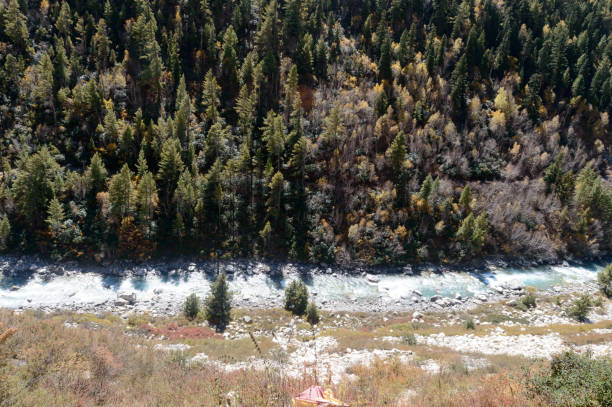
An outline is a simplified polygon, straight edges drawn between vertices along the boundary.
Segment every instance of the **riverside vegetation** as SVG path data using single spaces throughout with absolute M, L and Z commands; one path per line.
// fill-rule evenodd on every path
M 548 259 L 606 254 L 611 244 L 610 140 L 612 31 L 610 1 L 386 0 L 216 0 L 154 1 L 8 0 L 0 3 L 0 159 L 0 248 L 13 251 L 35 251 L 59 258 L 148 258 L 156 254 L 185 253 L 201 256 L 262 256 L 323 262 L 376 264 L 411 261 L 457 261 L 492 254 Z

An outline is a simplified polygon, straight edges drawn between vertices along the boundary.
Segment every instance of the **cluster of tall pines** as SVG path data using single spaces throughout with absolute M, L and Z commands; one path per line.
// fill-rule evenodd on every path
M 606 254 L 612 247 L 611 131 L 612 95 L 612 1 L 566 0 L 155 0 L 0 0 L 0 249 L 15 252 L 38 251 L 57 258 L 146 258 L 174 252 L 202 256 L 259 256 L 341 264 L 419 261 L 459 261 L 493 254 L 548 259 Z

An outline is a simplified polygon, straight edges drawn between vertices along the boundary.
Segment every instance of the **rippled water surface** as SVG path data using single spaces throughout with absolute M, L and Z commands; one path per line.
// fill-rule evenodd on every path
M 418 290 L 426 297 L 437 295 L 452 297 L 457 293 L 465 297 L 477 295 L 499 285 L 521 284 L 543 289 L 558 285 L 563 285 L 594 280 L 601 265 L 594 264 L 587 266 L 552 266 L 524 269 L 507 268 L 485 273 L 450 272 L 442 274 L 426 273 L 414 276 L 402 275 L 379 275 L 375 284 L 360 276 L 320 274 L 302 277 L 312 293 L 316 293 L 318 299 L 352 301 L 384 296 L 393 299 L 412 296 L 413 290 Z M 161 289 L 165 295 L 183 297 L 194 292 L 202 296 L 208 293 L 213 276 L 202 272 L 178 273 L 172 274 L 150 273 L 143 278 L 132 277 L 126 278 L 112 277 L 90 272 L 71 273 L 46 280 L 36 274 L 27 274 L 16 277 L 0 277 L 0 307 L 14 308 L 26 305 L 50 305 L 78 303 L 97 304 L 116 297 L 119 291 L 135 291 L 141 301 L 152 298 L 156 289 Z M 231 289 L 237 298 L 273 298 L 282 295 L 285 285 L 298 275 L 292 275 L 277 279 L 261 274 L 248 276 L 242 274 L 234 277 L 229 275 Z M 10 290 L 15 285 L 19 290 Z

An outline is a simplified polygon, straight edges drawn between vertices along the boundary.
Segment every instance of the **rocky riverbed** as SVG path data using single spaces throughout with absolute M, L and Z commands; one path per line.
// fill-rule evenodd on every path
M 55 263 L 32 257 L 6 257 L 0 258 L 0 307 L 19 309 L 37 309 L 46 312 L 65 310 L 81 312 L 148 313 L 154 316 L 165 316 L 179 313 L 185 297 L 193 292 L 202 297 L 206 296 L 210 286 L 218 271 L 224 271 L 228 275 L 234 306 L 252 308 L 282 308 L 282 292 L 288 281 L 298 278 L 305 280 L 314 299 L 322 309 L 331 310 L 376 312 L 466 310 L 488 302 L 507 301 L 511 306 L 524 294 L 526 286 L 535 286 L 540 294 L 552 296 L 577 292 L 593 292 L 597 290 L 594 280 L 600 265 L 565 264 L 527 268 L 516 268 L 499 259 L 484 262 L 477 267 L 464 265 L 451 268 L 432 265 L 407 266 L 383 269 L 346 269 L 290 263 L 268 263 L 253 261 L 196 262 L 180 260 L 153 262 L 137 265 L 126 263 L 102 265 L 86 265 L 73 262 Z

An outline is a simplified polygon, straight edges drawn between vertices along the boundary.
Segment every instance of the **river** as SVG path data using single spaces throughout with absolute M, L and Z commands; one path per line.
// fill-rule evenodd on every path
M 236 271 L 228 275 L 229 284 L 235 301 L 240 305 L 277 306 L 281 303 L 284 288 L 288 282 L 296 278 L 303 278 L 318 303 L 331 308 L 349 304 L 362 304 L 366 308 L 372 303 L 398 304 L 415 300 L 415 291 L 420 298 L 430 298 L 435 295 L 443 297 L 467 299 L 497 292 L 495 287 L 532 286 L 542 290 L 558 287 L 569 287 L 594 281 L 604 263 L 591 263 L 587 265 L 562 265 L 525 268 L 493 268 L 483 272 L 461 272 L 457 271 L 441 273 L 423 272 L 415 275 L 397 274 L 381 274 L 367 277 L 337 273 L 313 273 L 295 272 L 290 269 L 275 277 L 259 272 L 247 273 Z M 139 302 L 174 304 L 166 309 L 176 308 L 188 294 L 195 293 L 201 297 L 207 296 L 215 273 L 198 265 L 161 271 L 150 265 L 137 274 L 130 270 L 122 276 L 108 274 L 76 266 L 64 267 L 62 273 L 49 273 L 47 265 L 31 267 L 19 272 L 11 271 L 11 267 L 17 267 L 9 260 L 0 265 L 0 308 L 38 308 L 45 307 L 78 309 L 82 306 L 93 309 L 97 305 L 111 304 L 120 292 L 135 292 Z

